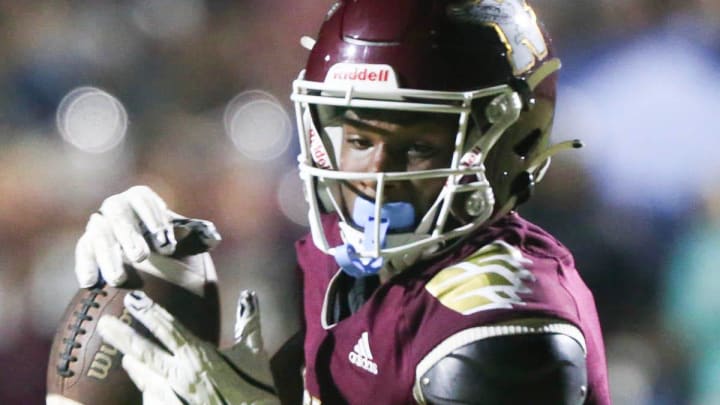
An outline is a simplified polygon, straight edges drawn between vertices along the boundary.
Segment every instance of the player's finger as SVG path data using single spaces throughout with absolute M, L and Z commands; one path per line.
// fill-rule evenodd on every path
M 75 250 L 75 266 L 74 268 L 77 280 L 79 284 L 82 288 L 87 288 L 97 284 L 99 277 L 99 270 L 92 247 L 91 237 L 86 231 L 80 238 L 77 243 Z
M 150 240 L 157 252 L 165 255 L 169 255 L 173 253 L 177 244 L 166 203 L 153 190 L 146 186 L 135 186 L 126 191 L 128 201 L 130 205 L 145 226 Z
M 124 268 L 121 248 L 112 231 L 106 219 L 102 216 L 98 214 L 93 214 L 90 219 L 87 228 L 87 232 L 89 235 L 92 252 L 96 263 L 104 280 L 109 284 L 115 286 L 119 285 L 126 281 L 127 277 Z
M 209 251 L 213 249 L 223 240 L 220 234 L 217 230 L 213 222 L 199 219 L 195 219 L 191 224 L 191 228 L 198 233 L 200 239 Z
M 235 343 L 241 342 L 253 351 L 262 350 L 262 340 L 260 327 L 259 310 L 259 303 L 257 295 L 254 290 L 242 290 L 239 295 L 236 310 L 236 317 L 234 331 Z
M 142 405 L 186 405 L 181 400 L 176 397 L 175 398 L 164 396 L 158 393 L 153 390 L 142 393 Z
M 129 377 L 140 391 L 144 393 L 151 387 L 153 386 L 154 381 L 158 376 L 144 364 L 128 354 L 124 354 L 122 360 L 122 366 L 126 371 Z
M 166 379 L 173 369 L 173 357 L 163 349 L 137 333 L 134 329 L 117 318 L 109 315 L 103 315 L 98 322 L 97 329 L 102 338 L 108 343 L 125 354 L 133 357 L 151 370 Z
M 168 209 L 167 211 L 170 219 L 174 226 L 183 226 L 188 228 L 195 232 L 199 233 L 201 238 L 213 244 L 213 247 L 219 243 L 223 239 L 213 222 L 208 220 L 193 218 L 188 218 Z
M 107 198 L 101 205 L 100 211 L 107 220 L 115 236 L 128 260 L 135 263 L 143 261 L 149 256 L 150 249 L 142 234 L 140 220 L 127 200 L 127 196 L 124 192 Z
M 144 364 L 133 357 L 129 355 L 124 355 L 122 361 L 122 365 L 133 382 L 143 394 L 143 405 L 183 405 L 170 387 L 169 383 Z
M 125 296 L 124 301 L 125 306 L 131 314 L 134 317 L 139 321 L 164 345 L 174 354 L 179 348 L 188 344 L 188 340 L 192 339 L 191 334 L 183 328 L 181 324 L 175 320 L 173 316 L 162 307 L 150 299 L 144 292 L 138 290 L 130 293 Z

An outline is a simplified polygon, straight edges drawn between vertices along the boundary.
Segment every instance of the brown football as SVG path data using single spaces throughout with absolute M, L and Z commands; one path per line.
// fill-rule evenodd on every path
M 121 366 L 121 353 L 103 341 L 95 329 L 101 315 L 108 314 L 118 317 L 146 336 L 150 333 L 136 320 L 132 318 L 123 305 L 124 296 L 130 291 L 141 289 L 151 298 L 169 311 L 184 325 L 198 336 L 210 342 L 218 343 L 220 330 L 220 306 L 215 271 L 207 253 L 188 258 L 197 261 L 194 266 L 163 274 L 154 270 L 138 271 L 126 265 L 129 280 L 120 288 L 103 285 L 89 289 L 80 289 L 69 304 L 61 320 L 52 344 L 47 375 L 47 405 L 142 404 L 141 395 Z M 154 255 L 147 263 L 171 259 Z

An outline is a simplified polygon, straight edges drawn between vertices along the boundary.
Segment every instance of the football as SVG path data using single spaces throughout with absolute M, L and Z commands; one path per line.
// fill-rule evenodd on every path
M 142 404 L 141 394 L 127 375 L 121 365 L 121 352 L 104 342 L 96 330 L 98 319 L 105 314 L 116 316 L 150 339 L 154 339 L 144 327 L 128 313 L 123 304 L 124 296 L 131 291 L 140 289 L 175 316 L 180 322 L 202 339 L 218 344 L 220 331 L 220 306 L 215 272 L 208 254 L 200 254 L 187 258 L 201 262 L 172 272 L 160 273 L 157 268 L 168 268 L 152 265 L 152 261 L 172 260 L 158 255 L 153 255 L 139 271 L 127 265 L 128 281 L 118 288 L 104 284 L 88 289 L 81 289 L 74 295 L 61 320 L 52 343 L 47 375 L 47 394 L 46 401 L 48 405 Z M 198 274 L 198 269 L 202 269 L 203 274 Z

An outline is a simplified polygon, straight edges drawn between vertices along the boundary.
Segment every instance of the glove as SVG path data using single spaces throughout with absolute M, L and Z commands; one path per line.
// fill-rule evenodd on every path
M 264 344 L 261 332 L 259 305 L 256 293 L 250 290 L 242 290 L 239 295 L 236 308 L 236 320 L 234 330 L 234 345 L 228 349 L 222 351 L 224 356 L 239 369 L 248 370 L 251 378 L 266 386 L 273 386 L 273 378 L 271 373 L 269 357 L 264 349 Z
M 156 258 L 156 256 L 169 256 L 179 260 L 214 248 L 222 240 L 213 223 L 202 220 L 185 218 L 168 209 L 165 202 L 152 190 L 146 186 L 135 186 L 122 193 L 111 196 L 102 203 L 99 212 L 91 215 L 85 232 L 78 241 L 75 252 L 75 273 L 81 287 L 91 287 L 101 279 L 113 286 L 121 285 L 128 278 L 123 265 L 127 263 L 138 269 L 149 272 L 172 273 L 166 266 L 180 265 L 171 261 Z M 185 262 L 184 267 L 191 265 Z
M 143 404 L 169 405 L 192 404 L 205 405 L 280 404 L 275 394 L 268 360 L 263 348 L 260 332 L 257 299 L 253 292 L 242 292 L 239 300 L 236 333 L 237 343 L 227 351 L 227 357 L 210 344 L 195 337 L 180 324 L 165 310 L 139 290 L 126 295 L 125 305 L 129 312 L 143 324 L 164 345 L 167 350 L 147 340 L 117 318 L 105 315 L 99 320 L 98 331 L 106 341 L 124 353 L 122 365 L 132 380 L 143 393 Z

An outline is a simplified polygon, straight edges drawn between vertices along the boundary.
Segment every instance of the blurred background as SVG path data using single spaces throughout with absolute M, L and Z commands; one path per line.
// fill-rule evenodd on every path
M 284 309 L 296 304 L 297 294 L 292 290 L 293 240 L 305 232 L 305 208 L 295 170 L 296 138 L 289 88 L 307 54 L 299 45 L 301 35 L 313 36 L 331 1 L 149 0 L 99 1 L 0 0 L 0 281 L 0 404 L 43 404 L 50 342 L 64 307 L 76 290 L 73 268 L 74 246 L 89 216 L 106 197 L 136 184 L 150 184 L 177 212 L 214 221 L 225 238 L 215 255 L 223 296 L 223 342 L 230 342 L 235 299 L 239 288 L 255 288 L 262 299 L 264 334 L 272 353 L 297 325 Z M 720 137 L 720 3 L 716 0 L 537 0 L 532 3 L 553 36 L 564 65 L 560 83 L 555 140 L 583 138 L 586 148 L 556 157 L 545 181 L 521 212 L 552 232 L 576 254 L 577 266 L 595 294 L 606 340 L 614 404 L 720 404 L 720 272 L 715 269 L 720 261 Z

